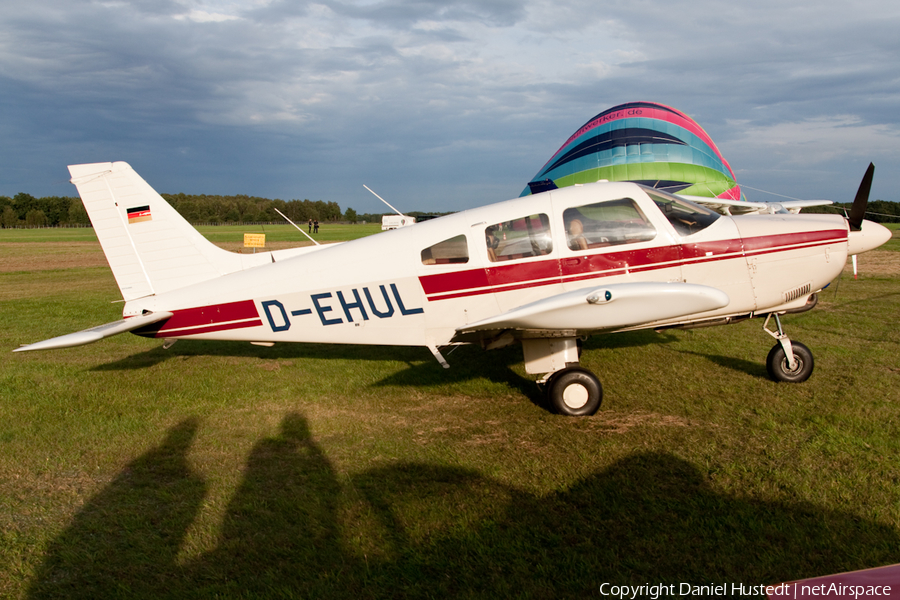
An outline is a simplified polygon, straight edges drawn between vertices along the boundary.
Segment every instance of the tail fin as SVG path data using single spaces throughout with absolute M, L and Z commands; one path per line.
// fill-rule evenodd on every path
M 125 162 L 69 165 L 72 182 L 77 188 L 125 301 L 173 290 L 245 268 L 241 255 L 226 251 L 210 243 L 184 219 Z

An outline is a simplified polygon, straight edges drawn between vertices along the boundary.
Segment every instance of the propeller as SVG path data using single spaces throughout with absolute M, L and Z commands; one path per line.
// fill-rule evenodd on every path
M 862 222 L 864 218 L 869 196 L 874 173 L 874 164 L 870 163 L 860 185 L 848 217 L 849 226 L 851 231 L 860 231 Z

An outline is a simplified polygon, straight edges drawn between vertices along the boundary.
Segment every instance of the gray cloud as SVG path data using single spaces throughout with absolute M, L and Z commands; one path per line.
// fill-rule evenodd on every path
M 0 193 L 61 194 L 46 187 L 68 163 L 128 159 L 157 189 L 331 199 L 364 211 L 379 210 L 360 184 L 381 185 L 405 209 L 458 208 L 514 196 L 571 132 L 599 111 L 626 100 L 665 102 L 691 115 L 708 130 L 745 184 L 801 197 L 829 197 L 854 187 L 869 159 L 879 164 L 874 193 L 892 199 L 900 151 L 896 108 L 900 91 L 900 51 L 895 33 L 900 16 L 892 4 L 876 2 L 791 7 L 774 1 L 747 5 L 698 0 L 670 2 L 517 2 L 357 1 L 285 2 L 206 0 L 155 2 L 39 2 L 24 5 L 7 3 L 0 17 L 0 134 L 17 142 L 1 150 Z

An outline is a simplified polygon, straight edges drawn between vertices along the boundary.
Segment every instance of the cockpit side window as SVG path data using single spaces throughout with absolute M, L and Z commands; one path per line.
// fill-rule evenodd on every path
M 657 234 L 656 230 L 644 215 L 633 199 L 627 198 L 568 208 L 562 213 L 567 235 L 567 245 L 571 250 L 578 251 L 630 243 L 644 242 L 654 239 Z
M 545 255 L 552 252 L 552 241 L 550 233 L 549 219 L 546 214 L 536 214 L 525 217 L 492 225 L 485 229 L 485 240 L 490 261 L 497 262 L 521 258 Z
M 458 264 L 467 263 L 469 259 L 468 249 L 465 235 L 461 234 L 438 243 L 426 248 L 421 251 L 421 257 L 422 263 L 426 265 L 443 264 Z
M 688 236 L 703 230 L 717 220 L 719 216 L 716 212 L 671 194 L 645 188 L 644 190 L 656 204 L 675 229 L 679 235 Z

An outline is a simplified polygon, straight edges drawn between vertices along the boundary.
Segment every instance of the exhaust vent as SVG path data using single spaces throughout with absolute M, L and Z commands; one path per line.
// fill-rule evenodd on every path
M 797 288 L 784 292 L 783 293 L 783 299 L 784 303 L 791 302 L 805 296 L 808 296 L 811 292 L 811 282 Z

